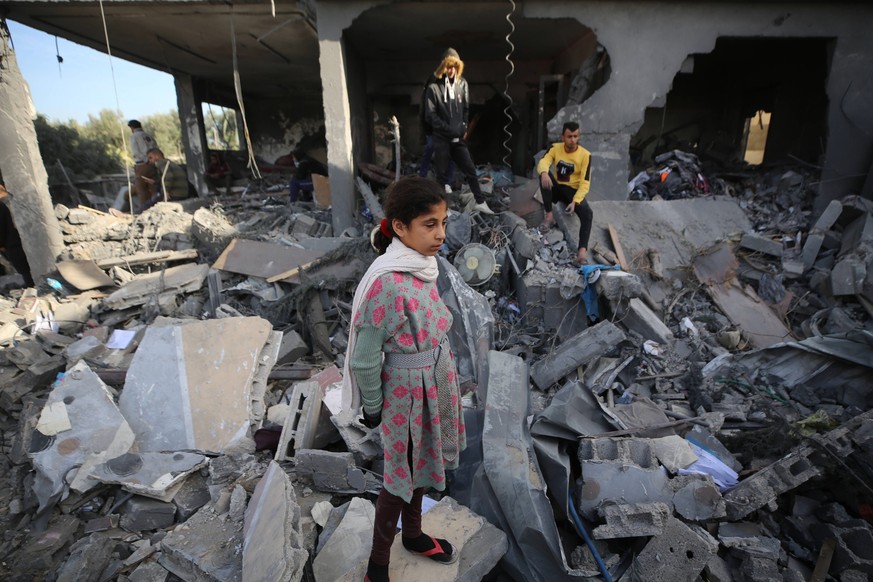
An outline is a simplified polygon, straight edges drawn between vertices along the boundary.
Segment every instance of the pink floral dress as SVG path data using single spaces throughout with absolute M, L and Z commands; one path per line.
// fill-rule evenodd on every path
M 457 459 L 449 462 L 444 458 L 434 365 L 415 369 L 404 369 L 383 365 L 382 374 L 383 405 L 381 431 L 384 449 L 384 487 L 390 493 L 409 502 L 414 488 L 429 487 L 442 491 L 445 487 L 445 470 L 457 468 Z M 386 273 L 372 284 L 354 322 L 356 329 L 366 326 L 381 327 L 390 336 L 381 348 L 385 352 L 415 353 L 436 349 L 452 325 L 452 315 L 440 297 L 435 282 L 429 283 L 416 278 L 411 273 Z M 451 389 L 452 403 L 458 410 L 456 426 L 458 451 L 465 449 L 466 441 L 456 369 L 453 356 L 448 376 Z

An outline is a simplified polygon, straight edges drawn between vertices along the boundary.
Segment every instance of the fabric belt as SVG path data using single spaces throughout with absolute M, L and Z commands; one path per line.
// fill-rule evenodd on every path
M 440 356 L 442 348 L 442 343 L 437 348 L 423 352 L 411 353 L 385 353 L 385 365 L 402 369 L 414 369 L 423 368 L 436 365 Z
M 449 381 L 449 372 L 451 367 L 450 348 L 447 335 L 445 336 L 437 348 L 423 352 L 411 353 L 386 353 L 384 365 L 401 369 L 417 369 L 435 366 L 434 375 L 438 392 L 438 407 L 440 418 L 440 430 L 444 457 L 449 461 L 454 461 L 459 454 L 457 438 L 458 410 L 457 403 L 453 401 L 453 383 Z

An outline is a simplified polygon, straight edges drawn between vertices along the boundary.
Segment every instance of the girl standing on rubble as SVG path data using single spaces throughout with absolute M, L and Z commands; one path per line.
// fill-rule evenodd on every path
M 402 512 L 402 544 L 407 550 L 444 564 L 455 563 L 459 553 L 450 542 L 421 533 L 422 496 L 428 486 L 441 491 L 445 488 L 445 470 L 457 467 L 459 453 L 466 445 L 457 374 L 447 337 L 453 318 L 440 296 L 435 283 L 438 273 L 436 255 L 444 243 L 448 204 L 442 186 L 420 177 L 406 177 L 391 186 L 384 209 L 386 217 L 370 238 L 379 255 L 362 279 L 355 293 L 345 372 L 346 391 L 363 403 L 364 424 L 373 429 L 380 424 L 384 453 L 384 483 L 376 504 L 373 543 L 365 582 L 388 582 L 388 566 L 398 518 Z

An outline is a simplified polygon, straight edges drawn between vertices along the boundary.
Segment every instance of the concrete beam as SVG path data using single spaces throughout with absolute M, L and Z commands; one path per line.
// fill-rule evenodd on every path
M 4 23 L 0 28 L 0 135 L 0 169 L 7 188 L 13 195 L 10 199 L 11 209 L 34 280 L 38 280 L 55 269 L 55 258 L 63 249 L 63 238 L 58 221 L 54 213 L 48 186 L 48 177 L 40 154 L 33 120 L 35 112 L 26 83 L 19 69 L 9 32 Z
M 177 100 L 177 105 L 182 129 L 181 133 L 187 168 L 188 178 L 195 186 L 199 195 L 204 196 L 208 195 L 208 186 L 205 179 L 207 146 L 202 111 L 200 107 L 200 101 L 196 98 L 191 75 L 176 73 L 174 78 Z

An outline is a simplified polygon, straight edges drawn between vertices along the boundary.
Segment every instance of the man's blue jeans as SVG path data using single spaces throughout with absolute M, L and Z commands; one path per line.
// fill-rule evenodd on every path
M 311 195 L 313 191 L 313 183 L 311 178 L 303 180 L 292 178 L 289 185 L 290 196 L 289 197 L 289 202 L 296 202 L 301 191 L 307 192 Z
M 432 135 L 426 135 L 426 141 L 420 162 L 418 173 L 420 177 L 426 177 L 431 167 L 434 151 L 434 143 Z M 453 161 L 451 161 L 447 171 L 447 179 L 450 185 L 453 183 L 455 165 Z

